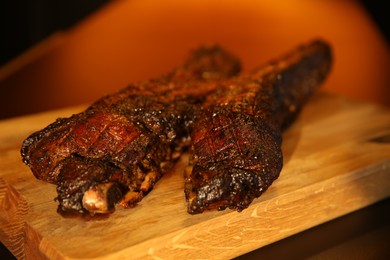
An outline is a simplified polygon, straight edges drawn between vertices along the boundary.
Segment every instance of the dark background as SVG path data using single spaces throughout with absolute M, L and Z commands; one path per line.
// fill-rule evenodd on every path
M 20 0 L 2 0 L 0 3 L 1 39 L 0 44 L 0 66 L 4 64 L 51 34 L 56 31 L 66 29 L 70 27 L 91 13 L 102 7 L 111 0 Z
M 3 0 L 0 4 L 1 33 L 0 50 L 0 67 L 15 57 L 51 34 L 56 31 L 66 29 L 70 27 L 89 14 L 109 3 L 110 0 L 48 0 Z M 373 0 L 360 0 L 361 3 L 372 17 L 374 21 L 382 32 L 389 43 L 389 29 L 387 25 L 387 18 L 385 15 L 385 1 Z

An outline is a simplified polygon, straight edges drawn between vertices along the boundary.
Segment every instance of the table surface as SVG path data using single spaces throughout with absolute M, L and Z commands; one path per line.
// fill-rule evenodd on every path
M 366 15 L 354 1 L 327 4 L 323 1 L 303 6 L 298 2 L 294 3 L 304 20 L 295 19 L 297 14 L 279 6 L 272 6 L 272 1 L 260 4 L 253 1 L 245 1 L 238 8 L 229 2 L 222 7 L 216 4 L 210 5 L 205 9 L 204 1 L 192 2 L 185 6 L 169 0 L 164 7 L 153 1 L 143 4 L 139 1 L 114 1 L 68 31 L 58 32 L 0 69 L 0 118 L 3 119 L 91 102 L 102 95 L 124 86 L 129 82 L 146 79 L 166 72 L 179 63 L 191 49 L 201 42 L 217 41 L 242 58 L 245 70 L 264 62 L 299 43 L 318 35 L 330 41 L 335 49 L 336 61 L 333 73 L 323 88 L 329 92 L 388 106 L 390 102 L 388 70 L 390 63 L 388 47 Z M 287 253 L 298 258 L 314 256 L 347 255 L 352 256 L 362 252 L 374 256 L 379 252 L 382 256 L 389 253 L 383 247 L 383 238 L 390 235 L 390 228 L 385 220 L 389 215 L 389 198 L 374 205 L 331 221 L 252 252 L 238 258 L 245 259 L 255 256 L 280 256 Z M 232 13 L 240 15 L 240 24 L 232 23 Z M 202 13 L 201 17 L 190 19 L 189 12 Z M 274 22 L 272 31 L 260 25 Z M 329 19 L 344 26 L 334 27 Z M 260 10 L 265 10 L 273 15 L 264 16 Z M 348 20 L 343 20 L 346 12 L 350 13 Z M 293 28 L 306 27 L 298 33 Z M 223 27 L 229 28 L 229 32 L 219 29 Z M 181 19 L 182 25 L 178 24 L 175 19 Z M 213 21 L 216 29 L 208 25 Z M 188 34 L 188 28 L 192 30 L 192 35 Z M 359 52 L 359 63 L 355 60 Z M 143 29 L 138 30 L 140 23 Z M 220 19 L 216 22 L 215 15 Z

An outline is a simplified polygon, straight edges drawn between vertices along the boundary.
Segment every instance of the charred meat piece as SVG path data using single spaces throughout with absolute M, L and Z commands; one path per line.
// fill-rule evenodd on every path
M 194 113 L 216 86 L 210 83 L 230 77 L 238 73 L 241 67 L 237 59 L 217 46 L 202 47 L 195 51 L 185 64 L 163 77 L 131 85 L 111 95 L 104 97 L 93 104 L 85 111 L 67 118 L 60 118 L 42 130 L 32 134 L 23 143 L 21 150 L 23 162 L 29 166 L 36 178 L 57 185 L 59 207 L 58 212 L 63 213 L 90 215 L 113 212 L 116 202 L 126 207 L 133 207 L 152 189 L 154 184 L 179 156 L 185 146 L 189 146 L 188 139 Z
M 253 200 L 261 195 L 278 177 L 282 168 L 283 159 L 281 150 L 282 130 L 291 124 L 307 100 L 327 76 L 331 66 L 332 58 L 330 47 L 327 43 L 317 40 L 299 47 L 285 56 L 257 69 L 250 74 L 241 76 L 224 82 L 216 92 L 206 100 L 201 111 L 197 114 L 192 135 L 192 154 L 189 165 L 185 171 L 185 193 L 188 204 L 188 213 L 195 214 L 214 209 L 221 210 L 228 208 L 240 211 L 248 207 Z

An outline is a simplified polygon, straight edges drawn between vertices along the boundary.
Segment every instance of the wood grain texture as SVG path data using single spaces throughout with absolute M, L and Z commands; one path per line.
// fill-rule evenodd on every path
M 184 155 L 173 170 L 165 175 L 150 194 L 134 209 L 117 208 L 116 212 L 106 219 L 88 221 L 72 218 L 64 218 L 56 213 L 57 203 L 53 200 L 56 195 L 55 186 L 35 179 L 28 167 L 22 163 L 19 151 L 23 139 L 32 132 L 42 128 L 57 118 L 81 111 L 84 107 L 55 111 L 7 120 L 0 122 L 0 240 L 19 258 L 34 259 L 38 258 L 59 259 L 115 259 L 120 258 L 165 259 L 180 258 L 184 259 L 229 258 L 235 257 L 371 204 L 390 196 L 390 144 L 386 138 L 390 133 L 390 109 L 376 105 L 358 102 L 325 93 L 318 93 L 310 101 L 294 125 L 285 132 L 283 141 L 284 167 L 279 178 L 260 198 L 255 200 L 249 208 L 240 213 L 228 210 L 221 212 L 209 212 L 198 215 L 189 215 L 186 210 L 183 188 L 183 168 L 189 156 Z

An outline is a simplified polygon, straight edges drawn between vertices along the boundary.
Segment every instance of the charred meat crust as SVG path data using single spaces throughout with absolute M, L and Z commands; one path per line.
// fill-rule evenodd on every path
M 116 203 L 126 207 L 133 207 L 152 189 L 154 184 L 179 156 L 187 142 L 193 113 L 215 86 L 208 83 L 228 78 L 238 73 L 241 67 L 237 59 L 218 46 L 203 46 L 193 52 L 189 59 L 180 67 L 163 77 L 133 84 L 97 101 L 84 111 L 67 118 L 60 118 L 42 130 L 32 134 L 23 142 L 21 153 L 23 162 L 29 166 L 37 178 L 57 185 L 59 212 L 65 214 L 73 214 L 92 215 L 112 212 Z
M 134 207 L 152 189 L 154 185 L 179 157 L 181 153 L 191 145 L 191 160 L 185 171 L 185 195 L 188 202 L 188 213 L 195 214 L 208 210 L 231 208 L 240 211 L 248 207 L 253 200 L 261 195 L 279 177 L 283 160 L 281 148 L 282 132 L 292 123 L 307 100 L 328 75 L 332 60 L 330 46 L 320 39 L 296 48 L 289 53 L 250 72 L 233 78 L 240 71 L 240 64 L 236 58 L 217 46 L 207 46 L 197 49 L 184 64 L 165 76 L 131 85 L 97 101 L 84 111 L 67 118 L 62 118 L 28 137 L 22 144 L 21 153 L 23 162 L 30 167 L 35 177 L 57 185 L 58 213 L 91 216 L 113 212 L 117 203 L 125 207 Z
M 282 168 L 283 159 L 281 149 L 282 131 L 292 123 L 307 100 L 325 79 L 329 72 L 332 61 L 331 51 L 329 45 L 321 41 L 314 41 L 295 50 L 277 60 L 259 68 L 248 75 L 243 75 L 233 79 L 225 81 L 218 92 L 212 97 L 205 101 L 204 108 L 197 116 L 192 134 L 192 156 L 189 165 L 185 171 L 185 193 L 188 204 L 188 213 L 197 214 L 207 210 L 221 210 L 228 208 L 240 211 L 248 207 L 253 200 L 261 195 L 278 177 Z

